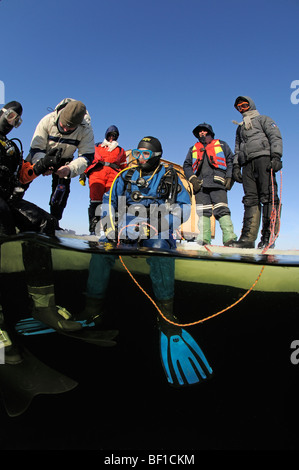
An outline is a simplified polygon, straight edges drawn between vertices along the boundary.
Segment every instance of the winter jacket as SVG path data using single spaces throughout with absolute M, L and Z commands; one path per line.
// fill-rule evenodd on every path
M 251 118 L 252 128 L 246 129 L 245 126 L 244 120 L 239 125 L 236 132 L 235 147 L 235 156 L 234 163 L 242 166 L 252 159 L 262 156 L 269 156 L 272 158 L 276 156 L 281 158 L 283 150 L 281 134 L 275 122 L 270 117 L 257 113 L 257 115 Z M 235 100 L 235 108 L 239 98 L 249 102 L 250 107 L 249 111 L 244 113 L 243 114 L 243 118 L 245 118 L 248 112 L 252 111 L 256 111 L 256 105 L 250 97 L 240 96 Z
M 30 152 L 26 160 L 35 163 L 45 156 L 46 152 L 53 148 L 62 148 L 62 161 L 61 166 L 68 162 L 71 171 L 70 176 L 71 178 L 83 173 L 94 157 L 94 136 L 89 113 L 87 112 L 82 122 L 75 130 L 70 133 L 61 133 L 58 128 L 58 123 L 60 114 L 65 105 L 73 99 L 67 98 L 60 102 L 56 107 L 54 111 L 42 118 L 35 130 L 31 143 Z M 73 161 L 74 152 L 78 149 L 78 157 Z
M 125 168 L 127 164 L 126 159 L 126 154 L 123 148 L 117 145 L 114 149 L 110 151 L 108 146 L 101 146 L 101 143 L 97 143 L 95 149 L 94 158 L 92 162 L 85 171 L 85 173 L 89 178 L 93 172 L 102 170 L 106 166 L 110 166 L 116 172 L 121 170 Z
M 89 177 L 90 199 L 93 201 L 101 201 L 105 192 L 109 190 L 117 173 L 127 166 L 126 158 L 126 154 L 123 148 L 121 148 L 115 140 L 112 144 L 116 144 L 116 148 L 111 146 L 109 150 L 110 143 L 105 141 L 104 142 L 103 147 L 101 144 L 97 144 L 95 148 L 95 154 L 94 159 L 91 165 L 86 168 L 85 173 Z M 107 143 L 107 146 L 104 144 Z
M 232 174 L 233 162 L 234 156 L 228 144 L 221 140 L 215 139 L 209 144 L 205 145 L 200 143 L 195 144 L 195 146 L 190 147 L 183 165 L 183 170 L 188 181 L 190 177 L 195 174 L 199 179 L 203 181 L 203 187 L 212 188 L 224 189 L 225 181 L 226 178 L 231 178 Z M 215 156 L 220 151 L 221 156 L 224 160 L 222 165 L 217 166 L 211 162 L 211 157 L 209 157 L 210 149 L 211 144 L 215 147 Z M 205 149 L 201 153 L 202 157 L 197 160 L 198 155 L 196 150 L 200 148 Z

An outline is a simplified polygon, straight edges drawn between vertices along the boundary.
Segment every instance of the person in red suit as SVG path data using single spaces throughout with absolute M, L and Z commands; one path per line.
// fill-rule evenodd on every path
M 102 203 L 103 195 L 109 190 L 116 175 L 116 174 L 127 166 L 126 154 L 124 149 L 120 147 L 117 141 L 119 134 L 119 130 L 115 125 L 111 125 L 106 131 L 104 141 L 96 144 L 94 159 L 90 166 L 86 168 L 85 173 L 89 180 L 90 198 L 90 204 L 88 209 L 89 223 L 89 228 L 90 234 L 95 234 L 97 224 L 100 218 L 99 215 L 99 207 Z

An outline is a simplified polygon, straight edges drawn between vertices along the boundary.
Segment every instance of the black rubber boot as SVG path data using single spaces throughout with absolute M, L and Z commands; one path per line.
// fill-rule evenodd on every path
M 97 217 L 96 212 L 98 208 L 101 204 L 101 202 L 98 202 L 90 201 L 90 204 L 88 209 L 89 225 L 89 231 L 91 235 L 94 235 L 96 232 L 96 226 L 97 224 L 100 220 L 100 216 L 98 216 Z
M 255 206 L 245 206 L 242 231 L 241 235 L 238 241 L 233 242 L 231 246 L 238 248 L 255 248 L 255 243 L 259 230 L 261 214 L 261 209 L 259 204 Z
M 166 319 L 164 319 L 158 312 L 157 321 L 158 328 L 163 328 L 163 326 L 167 325 L 167 328 L 178 328 L 170 323 L 166 321 L 168 320 L 172 321 L 170 322 L 178 323 L 178 319 L 177 318 L 174 314 L 173 312 L 174 308 L 174 300 L 172 297 L 171 299 L 163 300 L 157 300 L 156 303 L 158 307 L 159 308 Z
M 265 204 L 263 207 L 262 229 L 261 232 L 261 239 L 258 245 L 258 249 L 263 249 L 267 247 L 272 250 L 275 246 L 275 243 L 273 243 L 269 246 L 268 246 L 270 241 L 271 231 L 271 220 L 272 204 Z M 275 204 L 276 214 L 276 218 L 274 230 L 274 235 L 276 236 L 278 232 L 279 228 L 279 222 L 280 214 L 278 214 L 278 210 L 279 206 Z
M 96 327 L 102 326 L 104 315 L 104 308 L 105 298 L 100 298 L 102 299 L 86 296 L 86 300 L 84 310 L 76 316 L 76 321 L 84 321 L 84 320 L 88 323 L 94 322 Z

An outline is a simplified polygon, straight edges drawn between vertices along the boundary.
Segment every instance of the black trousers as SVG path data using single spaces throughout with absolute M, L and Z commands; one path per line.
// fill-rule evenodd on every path
M 59 178 L 56 174 L 52 174 L 52 191 L 49 204 L 50 204 L 50 213 L 58 220 L 62 219 L 63 212 L 67 204 L 67 201 L 70 193 L 70 189 L 71 179 L 67 178 Z M 54 194 L 58 185 L 64 185 L 64 191 L 62 195 L 55 198 Z
M 202 188 L 195 196 L 196 203 L 197 207 L 197 212 L 199 216 L 203 215 L 204 216 L 211 217 L 213 214 L 217 220 L 225 215 L 230 215 L 231 213 L 229 209 L 228 204 L 227 191 L 223 189 L 207 188 Z
M 50 236 L 54 236 L 57 225 L 57 220 L 50 214 L 34 204 L 22 199 L 13 199 L 7 201 L 0 197 L 0 236 L 11 235 L 16 233 L 15 226 L 22 232 L 29 231 L 40 233 L 43 233 Z
M 41 233 L 50 236 L 55 236 L 55 230 L 57 226 L 57 220 L 47 212 L 32 203 L 22 199 L 13 199 L 7 201 L 0 197 L 0 236 L 8 236 L 16 233 L 16 226 L 22 233 L 27 231 Z M 25 269 L 26 279 L 29 285 L 51 285 L 53 276 L 52 267 L 51 249 L 47 246 L 40 245 L 34 241 L 22 242 L 22 248 L 23 260 Z
M 275 174 L 273 176 L 273 189 L 272 187 L 271 172 L 266 170 L 270 162 L 270 156 L 261 156 L 249 161 L 242 169 L 244 196 L 242 201 L 245 206 L 255 206 L 260 204 L 265 205 L 272 203 L 272 195 L 274 190 L 274 204 L 278 204 L 279 200 L 277 192 L 277 184 Z

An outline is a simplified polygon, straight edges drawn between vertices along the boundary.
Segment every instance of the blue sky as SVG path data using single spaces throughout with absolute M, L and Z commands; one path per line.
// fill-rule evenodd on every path
M 284 143 L 282 186 L 282 227 L 276 247 L 286 249 L 299 249 L 298 193 L 299 177 L 298 139 L 299 135 L 299 102 L 298 34 L 299 0 L 253 0 L 249 2 L 212 0 L 205 2 L 198 0 L 116 0 L 109 2 L 94 0 L 0 0 L 1 29 L 3 45 L 0 78 L 5 87 L 5 101 L 18 100 L 23 104 L 23 125 L 9 134 L 23 141 L 24 157 L 28 154 L 31 138 L 40 119 L 63 98 L 70 97 L 84 102 L 91 116 L 96 141 L 102 140 L 107 127 L 114 123 L 120 130 L 119 144 L 126 149 L 134 148 L 143 136 L 152 135 L 160 139 L 166 159 L 182 164 L 189 148 L 195 141 L 191 130 L 199 123 L 204 121 L 212 124 L 217 138 L 224 140 L 234 149 L 236 127 L 231 120 L 240 120 L 240 115 L 232 106 L 237 95 L 248 95 L 254 100 L 260 113 L 271 116 L 280 128 Z M 61 223 L 62 227 L 75 230 L 79 234 L 88 233 L 88 221 L 87 210 L 89 202 L 88 186 L 82 188 L 77 178 L 72 180 L 70 198 Z M 32 183 L 25 198 L 48 210 L 51 182 L 51 178 L 41 176 Z M 240 235 L 243 215 L 242 186 L 236 183 L 229 194 L 229 204 L 236 233 Z M 220 229 L 217 224 L 215 244 L 221 244 Z M 298 84 L 293 90 L 290 85 L 297 80 Z

